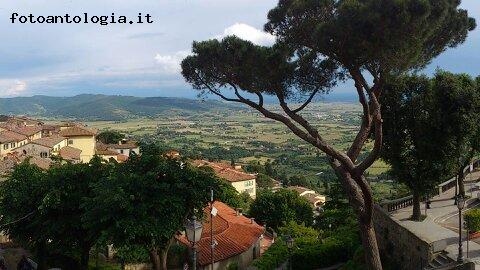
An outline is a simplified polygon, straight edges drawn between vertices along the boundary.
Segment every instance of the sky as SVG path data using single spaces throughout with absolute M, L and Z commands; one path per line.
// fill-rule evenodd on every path
M 271 45 L 274 41 L 274 37 L 262 31 L 268 11 L 276 5 L 277 0 L 137 0 L 133 1 L 113 0 L 2 0 L 0 7 L 0 97 L 30 96 L 34 95 L 69 96 L 86 93 L 143 96 L 160 96 L 195 97 L 196 93 L 181 77 L 179 63 L 190 51 L 192 42 L 222 37 L 233 34 L 261 45 Z M 86 12 L 91 16 L 109 15 L 113 13 L 135 19 L 138 13 L 150 14 L 154 24 L 112 24 L 105 26 L 94 24 L 12 24 L 10 20 L 12 13 L 41 16 L 56 15 L 81 15 Z M 432 62 L 425 72 L 431 73 L 440 68 L 454 72 L 468 73 L 475 76 L 480 75 L 480 27 L 470 34 L 466 43 L 455 49 L 451 49 Z M 480 0 L 463 0 L 462 6 L 480 23 Z M 351 86 L 347 84 L 337 87 L 334 92 L 343 93 L 351 92 Z

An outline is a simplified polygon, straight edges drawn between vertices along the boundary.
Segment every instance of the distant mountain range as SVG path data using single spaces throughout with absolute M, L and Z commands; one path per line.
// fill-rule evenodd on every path
M 211 100 L 206 101 L 183 98 L 151 97 L 116 96 L 112 95 L 97 95 L 85 94 L 71 97 L 58 97 L 40 96 L 26 97 L 0 98 L 0 114 L 11 115 L 24 115 L 42 117 L 51 117 L 72 118 L 82 120 L 119 120 L 138 117 L 155 116 L 171 112 L 204 112 L 213 111 L 221 109 L 234 108 L 235 105 L 219 101 Z

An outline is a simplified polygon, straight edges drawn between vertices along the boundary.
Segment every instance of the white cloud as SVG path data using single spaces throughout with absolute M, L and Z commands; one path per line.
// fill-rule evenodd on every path
M 166 73 L 170 74 L 179 73 L 181 69 L 180 65 L 182 60 L 190 54 L 188 51 L 184 51 L 182 50 L 170 55 L 165 55 L 159 54 L 157 53 L 155 57 L 156 62 L 160 65 L 161 69 Z
M 9 97 L 15 96 L 19 96 L 25 93 L 28 87 L 27 88 L 27 84 L 25 81 L 17 80 L 0 80 L 0 96 Z
M 242 39 L 250 41 L 258 45 L 269 46 L 275 44 L 275 36 L 258 29 L 247 24 L 241 23 L 237 23 L 233 25 L 226 28 L 222 34 L 215 37 L 217 39 L 221 39 L 227 36 L 234 35 Z

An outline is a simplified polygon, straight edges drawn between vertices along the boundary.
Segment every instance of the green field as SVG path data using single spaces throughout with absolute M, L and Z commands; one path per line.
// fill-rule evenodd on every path
M 142 118 L 119 121 L 102 121 L 86 122 L 89 126 L 104 130 L 118 130 L 141 141 L 157 142 L 178 150 L 184 155 L 229 161 L 233 159 L 238 163 L 258 162 L 263 163 L 267 161 L 273 161 L 278 174 L 287 176 L 300 175 L 305 176 L 313 188 L 323 192 L 323 182 L 335 181 L 336 177 L 327 162 L 324 154 L 292 134 L 283 124 L 265 118 L 256 112 L 245 108 L 241 109 L 223 109 L 216 111 L 193 113 L 166 113 L 163 117 L 149 118 Z M 357 131 L 360 123 L 361 107 L 351 103 L 317 103 L 311 105 L 301 114 L 316 126 L 325 140 L 342 150 L 347 150 Z M 381 161 L 377 161 L 368 171 L 369 176 L 375 177 L 388 171 L 388 165 Z M 391 192 L 383 185 L 379 192 L 387 195 Z M 365 154 L 370 149 L 364 149 Z

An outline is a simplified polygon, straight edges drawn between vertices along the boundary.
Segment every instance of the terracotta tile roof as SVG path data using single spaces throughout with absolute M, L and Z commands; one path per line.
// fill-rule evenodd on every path
M 130 141 L 122 144 L 108 144 L 108 147 L 114 149 L 131 149 L 138 148 L 138 144 L 136 142 Z
M 0 161 L 0 178 L 3 176 L 5 176 L 12 171 L 12 170 L 17 163 L 17 160 L 14 159 L 10 157 L 8 157 L 1 160 Z
M 31 143 L 44 146 L 49 147 L 51 148 L 65 140 L 67 139 L 65 137 L 57 136 L 52 136 L 50 137 L 43 137 L 32 141 Z
M 100 155 L 113 156 L 117 156 L 118 154 L 118 153 L 112 150 L 108 149 L 104 150 L 96 149 L 95 153 L 97 154 L 95 155 Z
M 40 168 L 45 170 L 49 169 L 52 163 L 52 160 L 50 159 L 45 158 L 29 157 L 29 163 L 32 164 L 36 165 Z
M 26 136 L 12 131 L 6 130 L 0 132 L 0 143 L 18 142 L 21 141 L 26 140 L 27 138 Z
M 125 162 L 130 158 L 127 156 L 122 154 L 118 154 L 117 157 L 117 161 L 120 162 Z
M 104 144 L 101 142 L 97 142 L 96 145 L 96 149 L 95 151 L 97 155 L 105 155 L 114 156 L 118 155 L 118 152 L 114 151 L 110 148 L 110 145 Z
M 67 160 L 72 160 L 77 161 L 75 160 L 80 160 L 80 157 L 82 150 L 69 146 L 64 146 L 66 147 L 61 148 L 59 152 L 59 155 L 63 158 Z
M 250 174 L 244 172 L 233 168 L 229 165 L 224 163 L 217 163 L 201 160 L 195 160 L 191 163 L 197 167 L 207 166 L 213 169 L 218 177 L 222 178 L 230 182 L 238 182 L 256 179 L 256 175 Z
M 10 130 L 23 135 L 28 136 L 32 136 L 42 131 L 42 130 L 41 126 L 17 126 L 13 127 L 13 126 L 8 129 Z
M 47 158 L 41 158 L 26 156 L 19 156 L 15 154 L 9 154 L 9 155 L 4 158 L 4 159 L 0 161 L 0 176 L 4 176 L 11 172 L 14 169 L 15 165 L 16 165 L 28 159 L 30 164 L 32 164 L 36 165 L 40 168 L 45 170 L 49 168 L 52 164 L 52 160 Z
M 96 131 L 88 129 L 88 128 L 76 126 L 73 126 L 60 131 L 59 134 L 64 137 L 86 136 L 94 136 L 96 135 Z
M 242 215 L 237 216 L 236 211 L 225 204 L 221 202 L 214 202 L 214 206 L 218 211 L 217 215 L 213 219 L 213 238 L 219 244 L 215 247 L 214 254 L 214 261 L 218 262 L 240 254 L 246 251 L 256 243 L 264 232 L 264 228 Z M 198 261 L 201 266 L 210 265 L 211 256 L 210 245 L 211 241 L 210 232 L 210 207 L 205 208 L 206 219 L 203 223 L 203 228 L 201 240 L 197 243 L 198 247 L 199 255 Z M 184 244 L 190 246 L 190 244 L 184 235 L 178 237 L 179 241 Z

